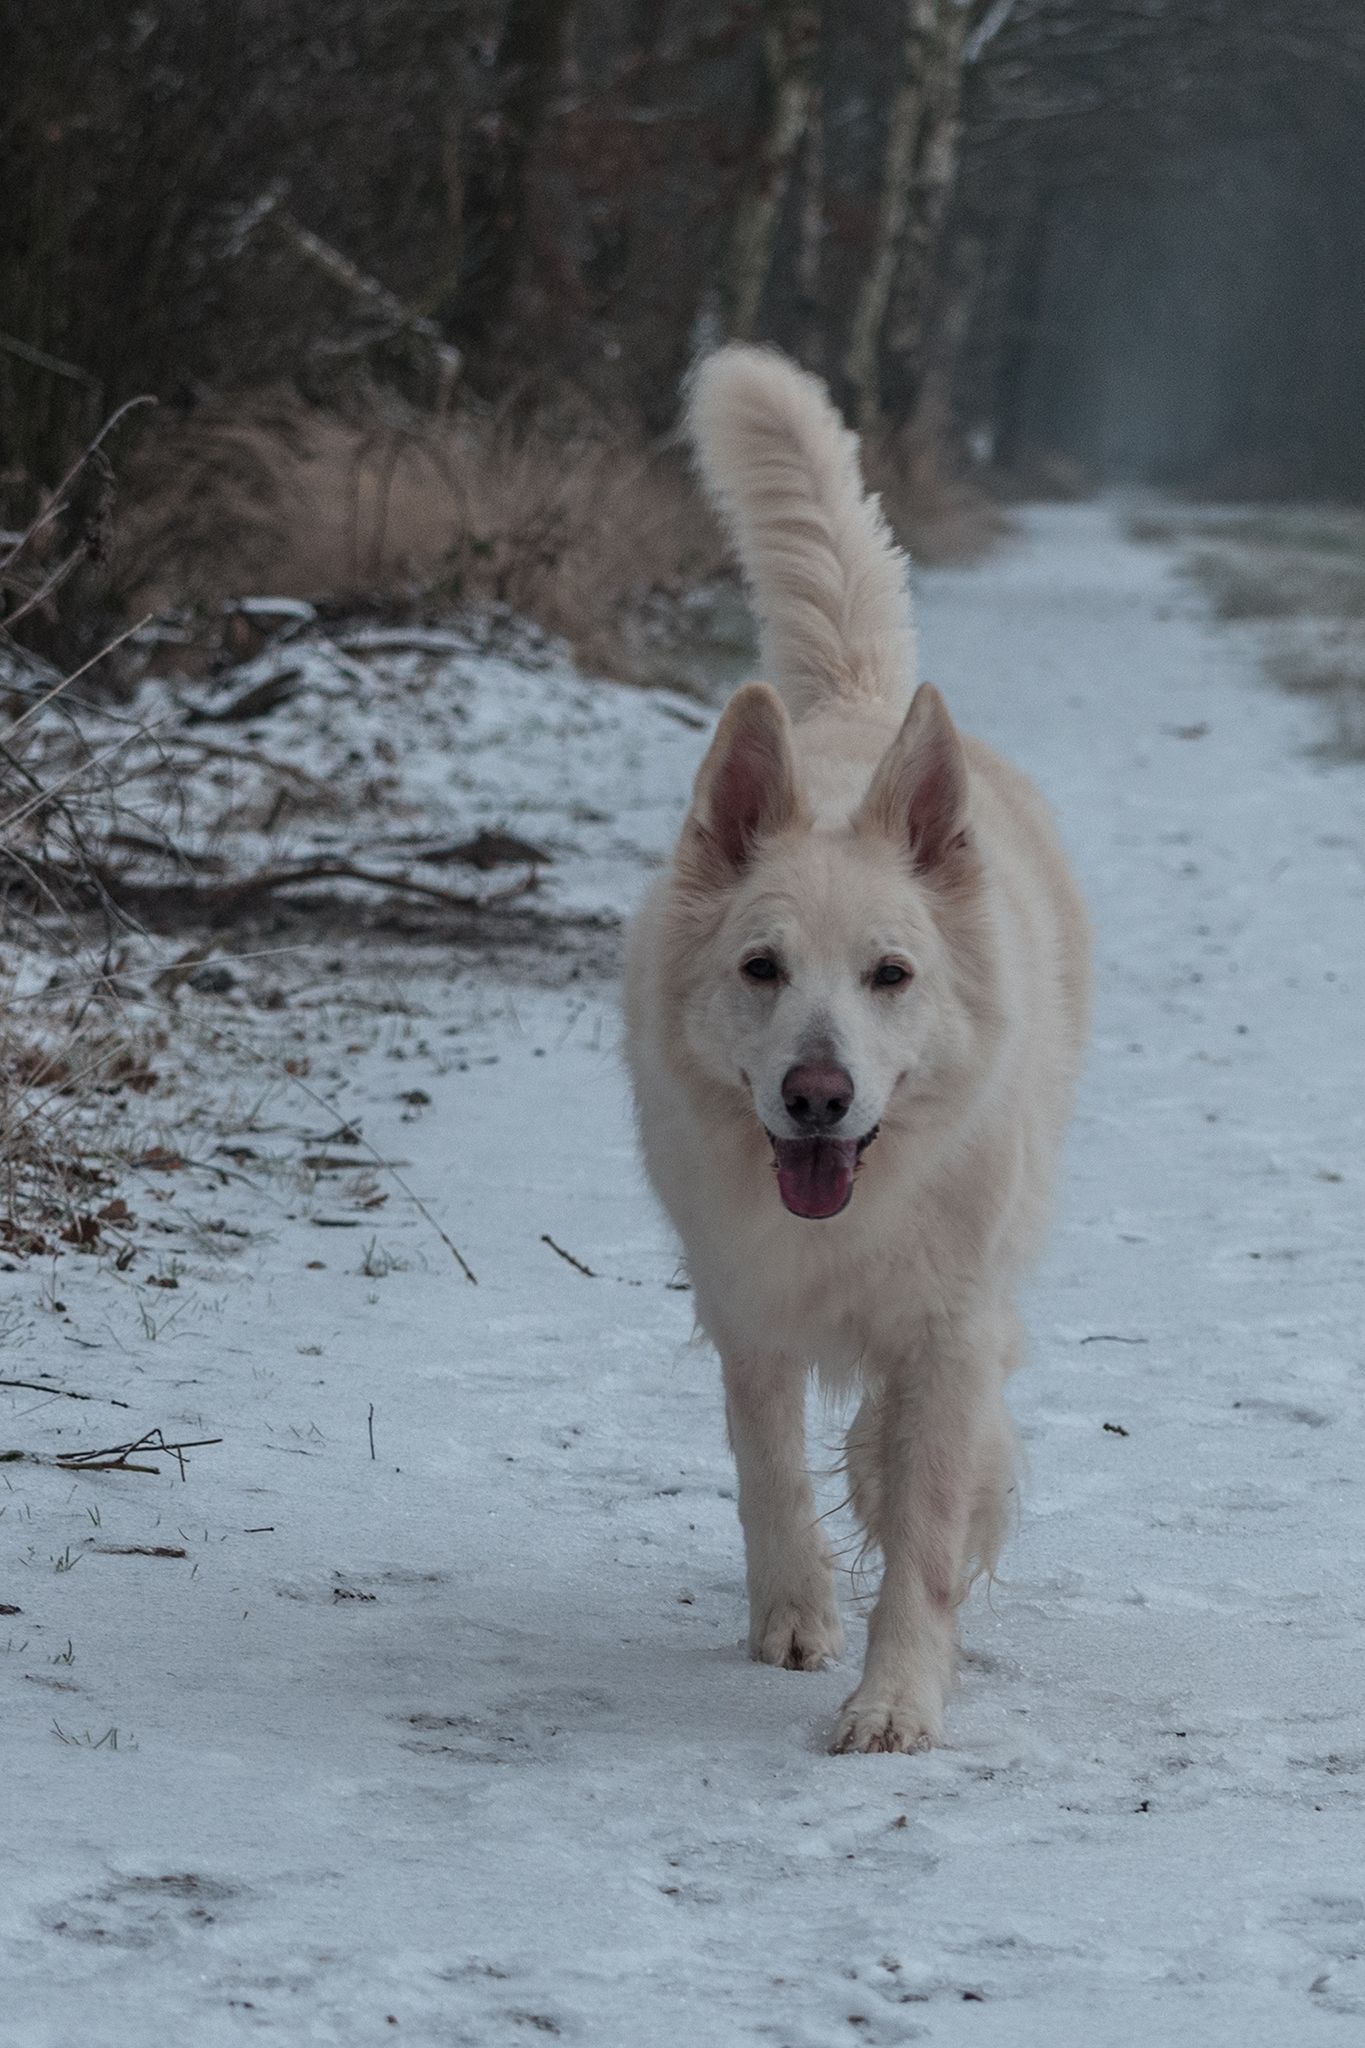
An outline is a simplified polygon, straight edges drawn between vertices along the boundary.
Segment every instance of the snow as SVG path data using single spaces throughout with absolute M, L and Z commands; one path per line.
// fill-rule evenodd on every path
M 742 1560 L 714 1360 L 690 1339 L 687 1293 L 634 1161 L 610 985 L 398 958 L 295 981 L 279 1014 L 209 1003 L 185 1094 L 130 1111 L 192 1163 L 129 1183 L 144 1249 L 127 1273 L 80 1253 L 0 1273 L 4 1374 L 97 1395 L 89 1402 L 0 1388 L 0 1494 L 0 1630 L 0 2040 L 9 2048 L 208 2048 L 224 2042 L 522 2044 L 546 2035 L 599 2048 L 929 2042 L 1029 2048 L 1358 2042 L 1365 2013 L 1365 1283 L 1360 1234 L 1360 970 L 1365 951 L 1365 782 L 1310 756 L 1307 714 L 1259 681 L 1253 633 L 1214 627 L 1160 549 L 1132 545 L 1103 506 L 1030 511 L 1021 538 L 976 570 L 921 578 L 923 661 L 965 725 L 996 740 L 1049 789 L 1100 929 L 1100 1011 L 1056 1234 L 1029 1305 L 1035 1354 L 1013 1390 L 1029 1467 L 1003 1580 L 964 1613 L 965 1662 L 947 1748 L 925 1757 L 828 1757 L 822 1738 L 857 1665 L 812 1677 L 750 1666 L 742 1654 Z M 554 837 L 551 907 L 630 902 L 669 838 L 705 736 L 641 696 L 510 659 L 431 649 L 471 717 L 460 763 L 428 757 L 412 772 L 469 830 L 486 819 Z M 151 1430 L 220 1440 L 157 1475 L 68 1472 L 44 1460 Z M 306 1169 L 348 1119 L 399 1173 Z M 814 1411 L 816 1456 L 832 1464 L 839 1418 Z M 478 1275 L 464 1281 L 436 1225 Z
M 468 870 L 451 869 L 452 844 L 491 826 L 510 826 L 548 856 L 534 899 L 559 915 L 618 917 L 623 896 L 635 889 L 640 861 L 663 859 L 676 823 L 676 804 L 711 718 L 697 702 L 669 691 L 611 688 L 577 675 L 560 649 L 523 629 L 480 636 L 457 630 L 363 628 L 334 637 L 303 622 L 219 679 L 189 682 L 179 676 L 145 682 L 130 706 L 86 709 L 77 737 L 68 728 L 61 699 L 47 708 L 39 728 L 50 787 L 67 775 L 84 786 L 85 751 L 117 753 L 118 823 L 138 830 L 119 860 L 123 875 L 164 884 L 194 869 L 234 878 L 297 861 L 343 856 L 377 871 L 472 894 Z M 241 712 L 277 684 L 279 695 L 256 715 Z M 505 871 L 482 888 L 487 897 L 509 887 Z

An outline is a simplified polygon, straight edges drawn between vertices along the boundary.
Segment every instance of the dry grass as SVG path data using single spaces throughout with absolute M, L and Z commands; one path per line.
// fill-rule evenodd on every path
M 211 605 L 246 591 L 395 609 L 504 607 L 567 641 L 585 668 L 631 681 L 661 680 L 655 613 L 721 568 L 721 541 L 677 454 L 581 421 L 525 425 L 508 416 L 439 419 L 379 408 L 361 424 L 275 401 L 268 409 L 174 428 L 148 448 L 139 480 L 141 500 L 115 564 L 125 603 L 141 611 L 179 600 Z
M 128 1172 L 130 1148 L 124 1110 L 129 1100 L 156 1086 L 155 1060 L 166 1040 L 147 1019 L 135 1025 L 118 1003 L 91 990 L 64 1002 L 17 1004 L 0 1026 L 0 1256 L 41 1254 L 65 1246 L 88 1252 L 110 1241 L 117 1250 L 125 1243 L 132 1220 L 126 1204 L 113 1194 Z
M 1310 640 L 1302 644 L 1281 646 L 1266 662 L 1267 671 L 1279 685 L 1294 694 L 1314 696 L 1330 700 L 1354 692 L 1365 696 L 1365 647 L 1337 641 Z
M 1298 549 L 1259 544 L 1198 549 L 1188 566 L 1209 593 L 1219 616 L 1229 620 L 1264 620 L 1311 616 L 1327 619 L 1365 620 L 1365 551 L 1355 560 Z
M 120 716 L 118 738 L 97 745 L 81 730 L 86 688 L 96 687 L 93 673 L 118 641 L 64 677 L 17 643 L 9 628 L 34 616 L 61 624 L 55 599 L 70 595 L 81 567 L 106 561 L 114 476 L 99 448 L 115 415 L 40 508 L 28 529 L 0 549 L 0 916 L 0 1250 L 12 1256 L 50 1251 L 60 1242 L 85 1251 L 125 1232 L 127 1205 L 108 1197 L 118 1178 L 109 1126 L 124 1101 L 154 1086 L 153 1059 L 166 1041 L 144 1014 L 134 1020 L 118 975 L 131 929 L 100 881 L 97 847 L 125 818 L 119 775 L 126 743 L 140 728 Z M 98 492 L 99 522 L 80 527 L 92 472 Z
M 1296 510 L 1243 515 L 1227 523 L 1219 547 L 1196 549 L 1189 566 L 1210 593 L 1219 617 L 1265 624 L 1272 632 L 1264 656 L 1267 673 L 1285 690 L 1318 698 L 1331 723 L 1319 750 L 1330 759 L 1365 760 L 1365 520 L 1357 513 Z
M 578 410 L 523 420 L 509 413 L 436 419 L 375 400 L 368 418 L 350 421 L 271 397 L 234 413 L 210 409 L 184 423 L 154 426 L 128 493 L 135 504 L 114 562 L 123 603 L 139 612 L 187 602 L 208 606 L 248 591 L 400 610 L 500 606 L 565 639 L 584 668 L 626 681 L 688 683 L 687 640 L 711 625 L 694 607 L 695 594 L 726 575 L 725 547 L 680 451 Z M 898 535 L 920 562 L 973 560 L 994 542 L 1006 523 L 996 505 L 956 475 L 926 435 L 902 432 L 869 451 L 867 469 Z
M 109 569 L 116 604 L 133 616 L 200 604 L 215 605 L 225 596 L 257 588 L 262 578 L 268 580 L 290 522 L 280 491 L 290 469 L 305 454 L 307 417 L 293 397 L 264 394 L 247 407 L 205 403 L 184 419 L 164 410 L 151 417 L 124 474 L 121 511 Z
M 1299 642 L 1288 640 L 1266 658 L 1267 672 L 1284 690 L 1316 698 L 1330 717 L 1331 727 L 1319 750 L 1329 758 L 1365 762 L 1365 643 L 1357 633 L 1347 637 Z
M 1312 506 L 1269 506 L 1246 510 L 1198 509 L 1137 514 L 1127 522 L 1132 538 L 1188 547 L 1184 567 L 1206 590 L 1219 618 L 1262 626 L 1265 630 L 1263 657 L 1267 674 L 1284 690 L 1318 700 L 1330 721 L 1317 751 L 1333 760 L 1365 761 L 1365 513 L 1347 508 Z
M 1283 563 L 1263 559 L 1255 554 L 1242 554 L 1208 547 L 1198 549 L 1188 559 L 1187 568 L 1207 593 L 1218 616 L 1228 621 L 1263 620 L 1292 616 L 1297 608 L 1285 580 Z
M 1211 510 L 1199 516 L 1200 529 L 1245 546 L 1259 546 L 1321 557 L 1365 558 L 1365 513 L 1348 507 L 1306 504 Z
M 133 934 L 103 893 L 88 851 L 91 839 L 108 827 L 113 764 L 73 747 L 81 766 L 75 774 L 54 772 L 37 728 L 19 709 L 0 735 L 0 1187 L 0 1254 L 36 1253 L 63 1244 L 90 1251 L 109 1235 L 120 1238 L 121 1205 L 108 1199 L 121 1177 L 121 1110 L 153 1086 L 165 1037 L 146 1005 L 124 985 L 121 966 Z

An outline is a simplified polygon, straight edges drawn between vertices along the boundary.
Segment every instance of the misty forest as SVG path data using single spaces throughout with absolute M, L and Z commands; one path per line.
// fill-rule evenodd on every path
M 1361 968 L 1365 940 L 1365 11 L 1340 0 L 0 0 L 0 1700 L 0 2033 L 7 2048 L 229 2048 L 238 2041 L 741 2048 L 911 2042 L 1050 2048 L 1357 2042 L 1365 2015 Z M 715 1355 L 694 1331 L 693 1273 L 643 1181 L 621 1051 L 624 930 L 672 850 L 725 702 L 760 670 L 750 593 L 694 471 L 681 419 L 693 366 L 732 341 L 777 350 L 825 382 L 910 569 L 920 674 L 1049 801 L 1095 929 L 1095 1029 L 1010 1407 L 1022 1448 L 1001 1572 L 962 1604 L 960 1671 L 944 1744 L 919 1754 L 827 1754 L 876 1590 L 879 1562 L 851 1512 L 839 1398 L 809 1401 L 808 1452 L 850 1647 L 842 1671 L 751 1664 L 736 1482 Z

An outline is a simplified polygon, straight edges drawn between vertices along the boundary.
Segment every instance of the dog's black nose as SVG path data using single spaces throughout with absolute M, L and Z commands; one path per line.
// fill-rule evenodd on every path
M 835 1065 L 810 1063 L 795 1066 L 788 1071 L 782 1083 L 783 1102 L 792 1120 L 805 1131 L 816 1133 L 833 1129 L 841 1122 L 852 1104 L 855 1090 L 852 1079 L 844 1069 Z

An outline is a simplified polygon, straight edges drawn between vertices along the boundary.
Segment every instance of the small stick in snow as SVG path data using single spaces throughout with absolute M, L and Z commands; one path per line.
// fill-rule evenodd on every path
M 166 1455 L 176 1458 L 182 1480 L 186 1478 L 184 1451 L 219 1444 L 222 1438 L 167 1442 L 161 1429 L 157 1426 L 138 1439 L 117 1446 L 58 1454 L 54 1462 L 65 1469 L 80 1470 L 110 1470 L 121 1469 L 157 1474 L 161 1468 L 154 1465 L 130 1463 L 138 1453 L 155 1457 Z
M 139 1556 L 172 1559 L 185 1559 L 188 1554 L 184 1547 L 165 1545 L 100 1545 L 96 1546 L 96 1554 L 112 1556 Z
M 551 1248 L 557 1255 L 582 1275 L 591 1278 L 600 1277 L 596 1272 L 562 1247 L 547 1233 L 542 1233 L 541 1241 Z
M 104 1397 L 63 1388 L 48 1384 L 17 1379 L 2 1378 L 0 1386 L 43 1392 L 47 1394 L 91 1402 L 103 1401 L 115 1406 L 126 1409 L 131 1404 L 113 1397 Z
M 376 1452 L 374 1434 L 374 1405 L 371 1401 L 368 1410 L 368 1429 L 370 1456 L 372 1461 L 376 1460 Z
M 1124 1335 L 1112 1333 L 1096 1333 L 1082 1337 L 1079 1341 L 1082 1346 L 1097 1342 L 1109 1342 L 1133 1345 L 1145 1345 L 1150 1341 L 1146 1336 L 1136 1335 Z

